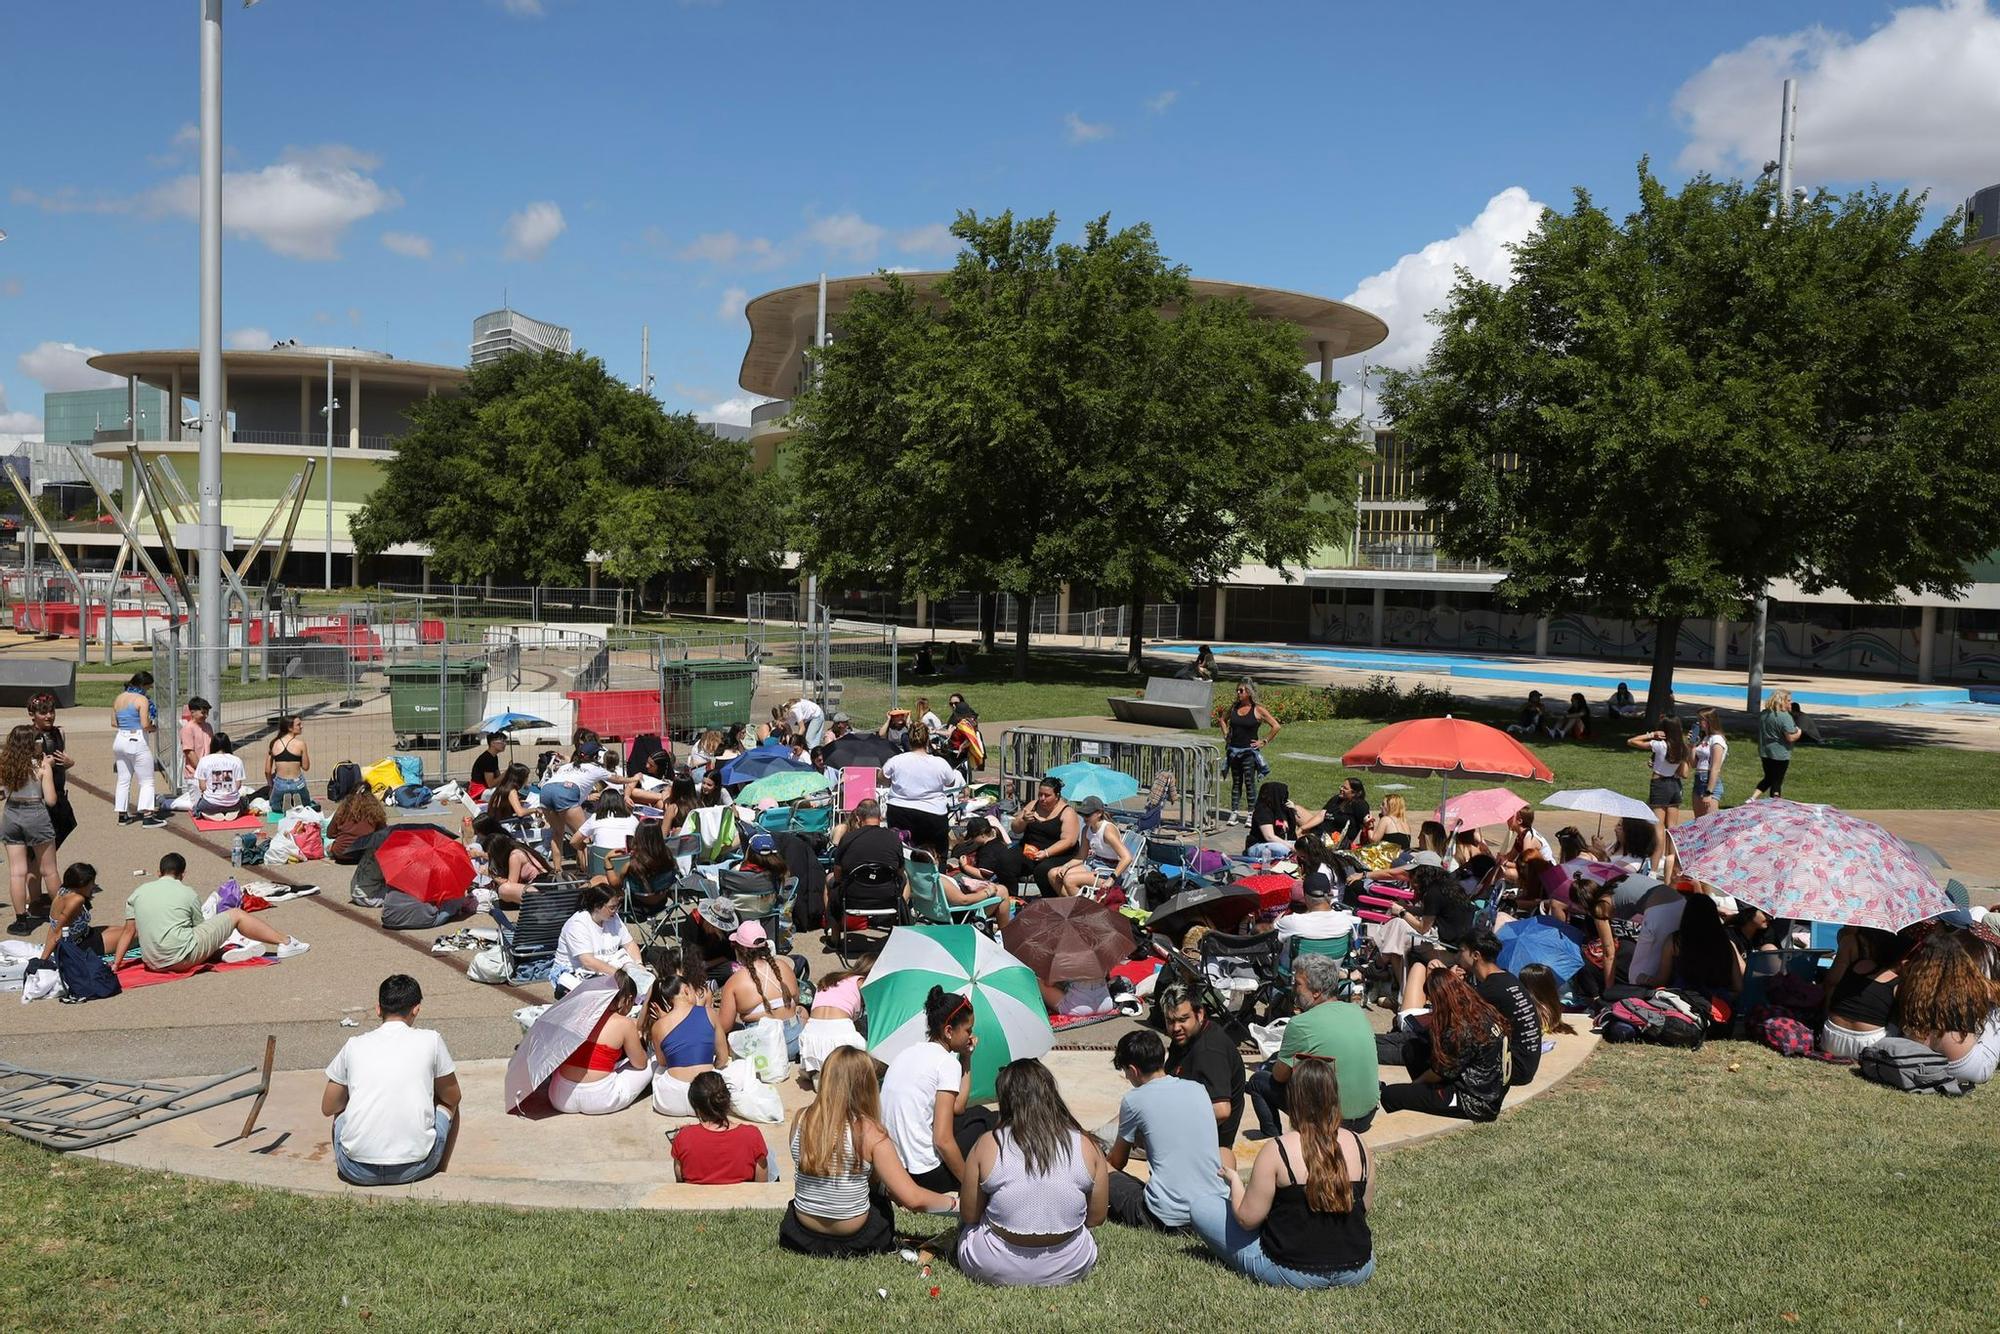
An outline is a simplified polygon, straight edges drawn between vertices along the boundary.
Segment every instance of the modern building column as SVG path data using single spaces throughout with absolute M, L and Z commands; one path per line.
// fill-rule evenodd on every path
M 1719 671 L 1726 670 L 1728 665 L 1729 631 L 1731 623 L 1727 617 L 1717 616 L 1712 621 L 1712 667 Z
M 716 613 L 718 576 L 714 568 L 706 571 L 704 593 L 704 614 L 712 616 Z
M 178 441 L 182 438 L 181 417 L 183 410 L 183 400 L 182 373 L 177 366 L 171 373 L 171 397 L 168 421 L 164 425 L 162 438 L 171 441 Z
M 1332 348 L 1330 342 L 1326 340 L 1319 340 L 1317 346 L 1319 357 L 1319 378 L 1322 385 L 1329 384 L 1332 378 L 1331 373 Z
M 592 560 L 586 562 L 587 568 L 587 591 L 594 596 L 598 590 L 598 584 L 599 562 Z
M 1937 608 L 1930 605 L 1920 607 L 1920 619 L 1918 634 L 1917 680 L 1921 683 L 1931 683 L 1934 679 L 1934 664 L 1937 623 Z
M 1227 639 L 1227 610 L 1228 588 L 1222 584 L 1215 587 L 1213 622 L 1211 638 L 1218 641 Z
M 361 427 L 362 393 L 359 367 L 350 368 L 350 375 L 347 402 L 345 406 L 349 416 L 348 444 L 351 449 L 357 450 L 361 449 Z
M 1535 639 L 1534 654 L 1539 657 L 1546 657 L 1549 653 L 1549 618 L 1545 614 L 1537 617 L 1535 627 Z
M 1386 608 L 1386 589 L 1378 586 L 1373 591 L 1370 643 L 1372 647 L 1382 647 L 1384 643 L 1384 624 Z
M 298 430 L 301 446 L 310 443 L 312 438 L 310 428 L 311 378 L 303 373 L 300 377 L 299 425 Z
M 429 556 L 420 557 L 421 590 L 427 596 L 431 590 L 431 561 Z

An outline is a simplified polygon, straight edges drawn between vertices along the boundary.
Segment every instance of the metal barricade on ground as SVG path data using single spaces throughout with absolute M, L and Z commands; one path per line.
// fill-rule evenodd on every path
M 1137 813 L 1159 774 L 1171 774 L 1172 786 L 1161 809 L 1163 827 L 1199 833 L 1210 829 L 1222 790 L 1222 749 L 1213 739 L 1187 734 L 1103 731 L 1097 732 L 1019 726 L 1002 732 L 999 749 L 1003 793 L 1016 804 L 1032 800 L 1036 783 L 1051 769 L 1080 760 L 1102 763 L 1137 780 L 1142 794 L 1121 805 Z

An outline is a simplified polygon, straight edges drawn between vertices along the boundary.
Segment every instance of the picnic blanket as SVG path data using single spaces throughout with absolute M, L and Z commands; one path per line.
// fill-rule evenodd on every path
M 266 967 L 278 961 L 268 957 L 236 962 L 220 962 L 204 965 L 193 970 L 161 972 L 142 964 L 127 966 L 115 974 L 125 991 L 134 988 L 172 982 L 204 973 Z
M 206 832 L 231 831 L 255 829 L 261 828 L 265 822 L 264 817 L 254 813 L 248 813 L 229 820 L 217 820 L 197 815 L 193 817 L 193 824 L 199 830 Z

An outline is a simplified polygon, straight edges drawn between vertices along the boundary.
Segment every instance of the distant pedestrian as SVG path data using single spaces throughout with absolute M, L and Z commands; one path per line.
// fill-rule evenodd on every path
M 1234 700 L 1223 715 L 1221 723 L 1225 741 L 1225 764 L 1231 775 L 1230 819 L 1238 811 L 1248 812 L 1254 803 L 1263 779 L 1270 774 L 1270 766 L 1262 752 L 1283 728 L 1269 710 L 1259 702 L 1253 683 L 1246 679 L 1237 684 Z M 1259 735 L 1267 725 L 1271 729 L 1268 736 Z
M 1753 795 L 1760 797 L 1781 797 L 1792 755 L 1792 748 L 1802 734 L 1791 711 L 1793 702 L 1790 691 L 1781 688 L 1771 692 L 1764 701 L 1758 728 L 1758 751 L 1763 773 Z
M 120 826 L 140 820 L 153 825 L 163 822 L 157 810 L 154 778 L 155 762 L 148 739 L 157 729 L 157 711 L 149 692 L 155 681 L 151 673 L 143 670 L 133 674 L 113 701 L 114 723 L 113 754 L 116 771 L 114 806 Z M 136 787 L 136 803 L 131 802 Z

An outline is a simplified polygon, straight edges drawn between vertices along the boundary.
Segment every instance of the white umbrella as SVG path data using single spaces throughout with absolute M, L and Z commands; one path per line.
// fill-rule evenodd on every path
M 599 974 L 584 981 L 542 1013 L 514 1051 L 505 1076 L 504 1109 L 511 1113 L 532 1096 L 587 1038 L 614 1001 L 619 979 L 615 976 Z
M 1594 788 L 1577 790 L 1562 790 L 1539 800 L 1538 805 L 1544 808 L 1563 809 L 1595 814 L 1604 817 L 1640 819 L 1650 822 L 1654 819 L 1653 812 L 1644 802 L 1609 789 Z

